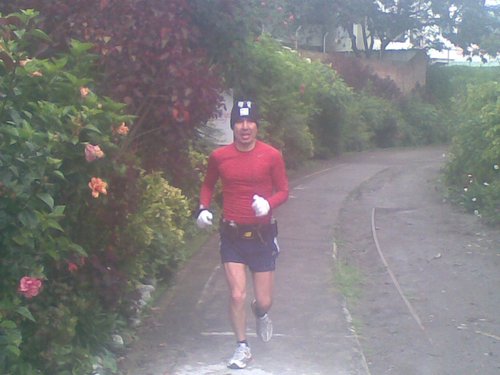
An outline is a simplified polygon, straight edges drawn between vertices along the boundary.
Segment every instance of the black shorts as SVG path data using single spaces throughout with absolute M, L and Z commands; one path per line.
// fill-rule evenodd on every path
M 223 223 L 221 223 L 220 230 L 220 251 L 222 263 L 232 262 L 246 264 L 252 272 L 263 272 L 274 271 L 276 267 L 276 260 L 279 254 L 279 248 L 277 240 L 277 223 L 270 225 L 261 230 L 250 230 L 244 227 L 240 230 L 232 229 Z

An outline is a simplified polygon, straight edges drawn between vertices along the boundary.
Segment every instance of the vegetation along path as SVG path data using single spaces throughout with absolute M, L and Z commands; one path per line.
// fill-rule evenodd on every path
M 406 374 L 493 374 L 499 371 L 499 328 L 497 317 L 500 301 L 495 289 L 500 282 L 500 235 L 498 231 L 482 226 L 477 218 L 460 213 L 443 201 L 439 190 L 439 170 L 446 160 L 446 151 L 443 147 L 408 150 L 391 150 L 345 155 L 292 178 L 291 200 L 277 212 L 280 228 L 280 254 L 273 316 L 276 336 L 267 344 L 259 343 L 252 329 L 249 334 L 255 360 L 239 374 L 307 375 Z M 218 258 L 218 239 L 215 233 L 177 277 L 175 286 L 154 306 L 152 316 L 143 327 L 138 341 L 121 365 L 127 375 L 231 374 L 236 371 L 225 368 L 225 360 L 234 344 L 227 317 L 226 289 Z

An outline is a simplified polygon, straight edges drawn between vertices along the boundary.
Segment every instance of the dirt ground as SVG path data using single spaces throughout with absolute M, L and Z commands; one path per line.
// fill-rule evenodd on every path
M 280 226 L 279 242 L 281 248 L 276 275 L 275 300 L 271 314 L 275 327 L 274 339 L 265 344 L 258 341 L 249 314 L 248 334 L 254 358 L 248 369 L 235 371 L 226 369 L 225 362 L 235 345 L 227 317 L 227 291 L 218 256 L 218 239 L 215 233 L 197 254 L 177 275 L 174 287 L 159 299 L 139 333 L 139 338 L 120 365 L 126 375 L 254 374 L 259 375 L 399 375 L 500 374 L 500 293 L 500 230 L 483 226 L 478 218 L 461 212 L 444 201 L 440 189 L 439 172 L 447 157 L 445 147 L 420 149 L 388 150 L 351 154 L 318 164 L 291 176 L 290 200 L 275 213 Z M 350 281 L 343 286 L 339 280 L 346 276 Z

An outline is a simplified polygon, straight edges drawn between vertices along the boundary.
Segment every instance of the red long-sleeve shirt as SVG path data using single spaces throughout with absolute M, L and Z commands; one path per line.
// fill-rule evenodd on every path
M 246 152 L 240 151 L 232 144 L 218 148 L 209 155 L 207 171 L 200 191 L 200 205 L 209 208 L 216 182 L 220 178 L 222 183 L 223 203 L 223 217 L 227 220 L 232 220 L 240 224 L 247 224 L 268 223 L 272 213 L 272 209 L 277 207 L 288 199 L 288 180 L 284 161 L 280 151 L 265 143 L 257 141 L 255 147 L 250 151 Z M 256 217 L 251 205 L 255 194 L 267 199 L 271 208 L 270 213 L 263 217 Z

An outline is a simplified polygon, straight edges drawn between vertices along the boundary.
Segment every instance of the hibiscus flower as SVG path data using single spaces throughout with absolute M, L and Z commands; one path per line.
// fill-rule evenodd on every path
M 121 135 L 126 135 L 129 133 L 129 129 L 125 122 L 123 122 L 117 127 L 119 128 L 114 128 L 112 129 L 113 133 Z
M 86 87 L 81 87 L 80 89 L 80 93 L 81 97 L 85 97 L 89 95 L 90 91 L 90 89 Z
M 85 157 L 87 161 L 87 162 L 91 162 L 97 159 L 102 158 L 105 156 L 104 152 L 102 151 L 98 145 L 87 144 L 85 148 Z
M 108 184 L 101 179 L 96 177 L 92 177 L 91 180 L 88 185 L 89 187 L 92 191 L 92 195 L 94 198 L 98 198 L 100 194 L 107 195 L 107 188 Z
M 42 280 L 38 278 L 34 278 L 29 276 L 25 276 L 20 279 L 20 280 L 18 288 L 18 292 L 20 293 L 27 298 L 31 298 L 37 296 L 39 293 L 42 287 Z

